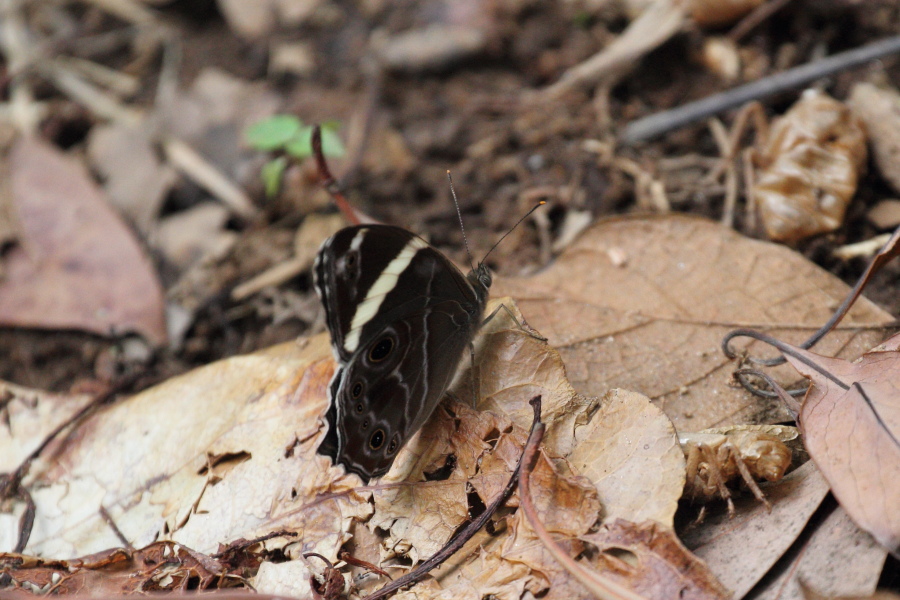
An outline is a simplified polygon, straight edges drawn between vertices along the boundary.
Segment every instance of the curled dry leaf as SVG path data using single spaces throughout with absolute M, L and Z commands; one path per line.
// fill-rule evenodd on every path
M 162 290 L 152 264 L 129 229 L 109 206 L 103 194 L 80 164 L 53 147 L 36 139 L 22 137 L 11 150 L 11 182 L 21 233 L 19 244 L 4 255 L 5 276 L 0 283 L 0 323 L 7 326 L 81 329 L 102 335 L 136 331 L 155 345 L 166 341 Z
M 877 351 L 868 352 L 855 362 L 821 356 L 798 348 L 792 349 L 798 356 L 786 355 L 787 360 L 802 374 L 811 380 L 812 384 L 801 407 L 798 422 L 807 449 L 829 483 L 835 496 L 853 520 L 892 553 L 900 554 L 900 454 L 900 354 L 897 347 L 900 342 L 900 336 L 895 336 Z
M 601 396 L 615 386 L 646 394 L 673 421 L 679 433 L 735 424 L 778 422 L 791 418 L 779 404 L 757 398 L 730 384 L 733 365 L 720 353 L 720 340 L 733 327 L 754 323 L 780 338 L 800 342 L 827 320 L 846 295 L 848 287 L 792 250 L 779 245 L 749 239 L 715 223 L 681 214 L 650 218 L 621 218 L 602 221 L 585 232 L 550 268 L 534 276 L 515 280 L 498 278 L 493 288 L 497 293 L 514 296 L 527 318 L 559 351 L 570 381 L 583 393 Z M 854 358 L 878 342 L 880 332 L 861 329 L 891 322 L 893 317 L 862 298 L 845 318 L 840 329 L 821 342 L 823 352 Z M 794 370 L 784 366 L 774 370 L 774 376 L 789 381 L 797 378 Z M 608 249 L 617 247 L 628 259 L 622 264 L 615 264 L 609 259 Z M 766 352 L 756 343 L 747 350 L 758 355 Z
M 896 192 L 900 193 L 900 93 L 894 88 L 886 89 L 880 88 L 868 83 L 857 83 L 852 89 L 848 103 L 854 114 L 865 124 L 875 160 L 881 175 Z
M 140 550 L 131 551 L 119 548 L 72 560 L 56 560 L 14 555 L 0 556 L 0 567 L 15 587 L 29 590 L 39 595 L 70 595 L 90 590 L 91 595 L 113 597 L 119 595 L 208 589 L 222 577 L 239 577 L 245 565 L 229 565 L 224 562 L 196 552 L 182 545 L 171 542 L 156 542 Z
M 611 391 L 601 402 L 578 395 L 568 382 L 559 355 L 517 323 L 525 320 L 510 298 L 491 301 L 486 312 L 490 313 L 502 304 L 510 311 L 500 310 L 476 338 L 475 374 L 462 369 L 451 392 L 462 401 L 443 405 L 421 431 L 401 451 L 385 481 L 416 481 L 451 467 L 441 480 L 374 491 L 375 512 L 368 525 L 390 532 L 383 544 L 382 558 L 389 558 L 401 552 L 418 559 L 434 553 L 466 519 L 467 485 L 486 504 L 499 493 L 515 467 L 531 421 L 530 408 L 521 398 L 542 395 L 542 414 L 548 428 L 545 445 L 551 456 L 564 457 L 569 465 L 590 481 L 603 504 L 603 518 L 653 519 L 670 525 L 684 484 L 684 459 L 670 420 L 644 396 L 620 390 Z M 477 383 L 478 411 L 470 408 L 473 379 Z M 480 584 L 495 585 L 482 575 Z M 579 521 L 570 515 L 566 519 L 574 524 Z M 600 515 L 593 514 L 588 527 Z M 498 573 L 509 571 L 498 567 Z
M 856 191 L 857 183 L 867 157 L 865 130 L 858 118 L 843 104 L 816 90 L 808 90 L 790 110 L 774 122 L 766 142 L 757 157 L 758 175 L 752 191 L 767 235 L 773 240 L 790 241 L 833 230 L 841 225 L 848 205 Z
M 600 552 L 592 561 L 606 576 L 618 581 L 647 599 L 679 598 L 698 600 L 730 598 L 732 593 L 722 586 L 703 561 L 689 552 L 680 541 L 672 530 L 652 521 L 637 524 L 621 520 L 617 520 L 603 526 L 596 532 L 581 536 L 581 540 L 587 542 Z

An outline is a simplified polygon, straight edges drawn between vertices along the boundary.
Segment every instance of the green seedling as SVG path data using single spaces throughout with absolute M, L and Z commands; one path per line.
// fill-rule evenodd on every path
M 284 171 L 289 163 L 287 156 L 301 161 L 312 155 L 311 140 L 313 126 L 304 124 L 300 119 L 292 115 L 275 115 L 251 125 L 245 132 L 245 141 L 253 148 L 262 151 L 280 153 L 262 167 L 261 174 L 267 197 L 272 198 L 278 193 Z M 337 121 L 329 121 L 321 124 L 323 154 L 328 157 L 342 157 L 345 153 L 345 149 L 336 131 L 340 125 Z

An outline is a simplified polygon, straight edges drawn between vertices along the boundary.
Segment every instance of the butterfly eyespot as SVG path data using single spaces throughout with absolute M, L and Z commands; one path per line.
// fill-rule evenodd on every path
M 359 398 L 363 390 L 363 386 L 361 382 L 356 382 L 351 390 L 351 394 L 354 399 Z
M 364 408 L 362 403 L 357 403 L 355 409 L 357 413 L 362 414 Z
M 368 428 L 370 423 L 368 417 L 366 420 L 365 418 L 362 424 L 362 429 L 366 429 Z
M 385 439 L 385 435 L 383 429 L 378 429 L 371 436 L 369 441 L 369 445 L 372 450 L 377 450 L 381 448 L 384 443 Z
M 400 440 L 399 435 L 395 435 L 392 439 L 387 449 L 387 455 L 391 455 L 398 450 L 400 444 Z
M 394 346 L 394 340 L 390 337 L 384 337 L 377 342 L 372 348 L 369 353 L 369 360 L 376 363 L 381 361 L 388 357 Z

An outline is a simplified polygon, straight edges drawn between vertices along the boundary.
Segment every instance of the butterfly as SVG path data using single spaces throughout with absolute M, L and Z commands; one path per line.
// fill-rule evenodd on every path
M 324 308 L 337 368 L 329 386 L 330 402 L 326 415 L 327 431 L 317 451 L 367 481 L 383 476 L 390 468 L 401 447 L 420 429 L 439 403 L 482 322 L 492 280 L 490 272 L 483 260 L 465 276 L 449 259 L 418 236 L 402 228 L 386 225 L 360 225 L 344 228 L 323 243 L 314 263 L 315 286 Z

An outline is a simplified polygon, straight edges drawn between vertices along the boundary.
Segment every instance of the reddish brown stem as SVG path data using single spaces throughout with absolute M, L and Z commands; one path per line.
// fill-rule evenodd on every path
M 312 150 L 323 186 L 331 195 L 336 205 L 351 225 L 360 225 L 360 219 L 347 200 L 339 190 L 337 183 L 328 166 L 322 150 L 321 133 L 321 127 L 315 124 L 312 134 Z

